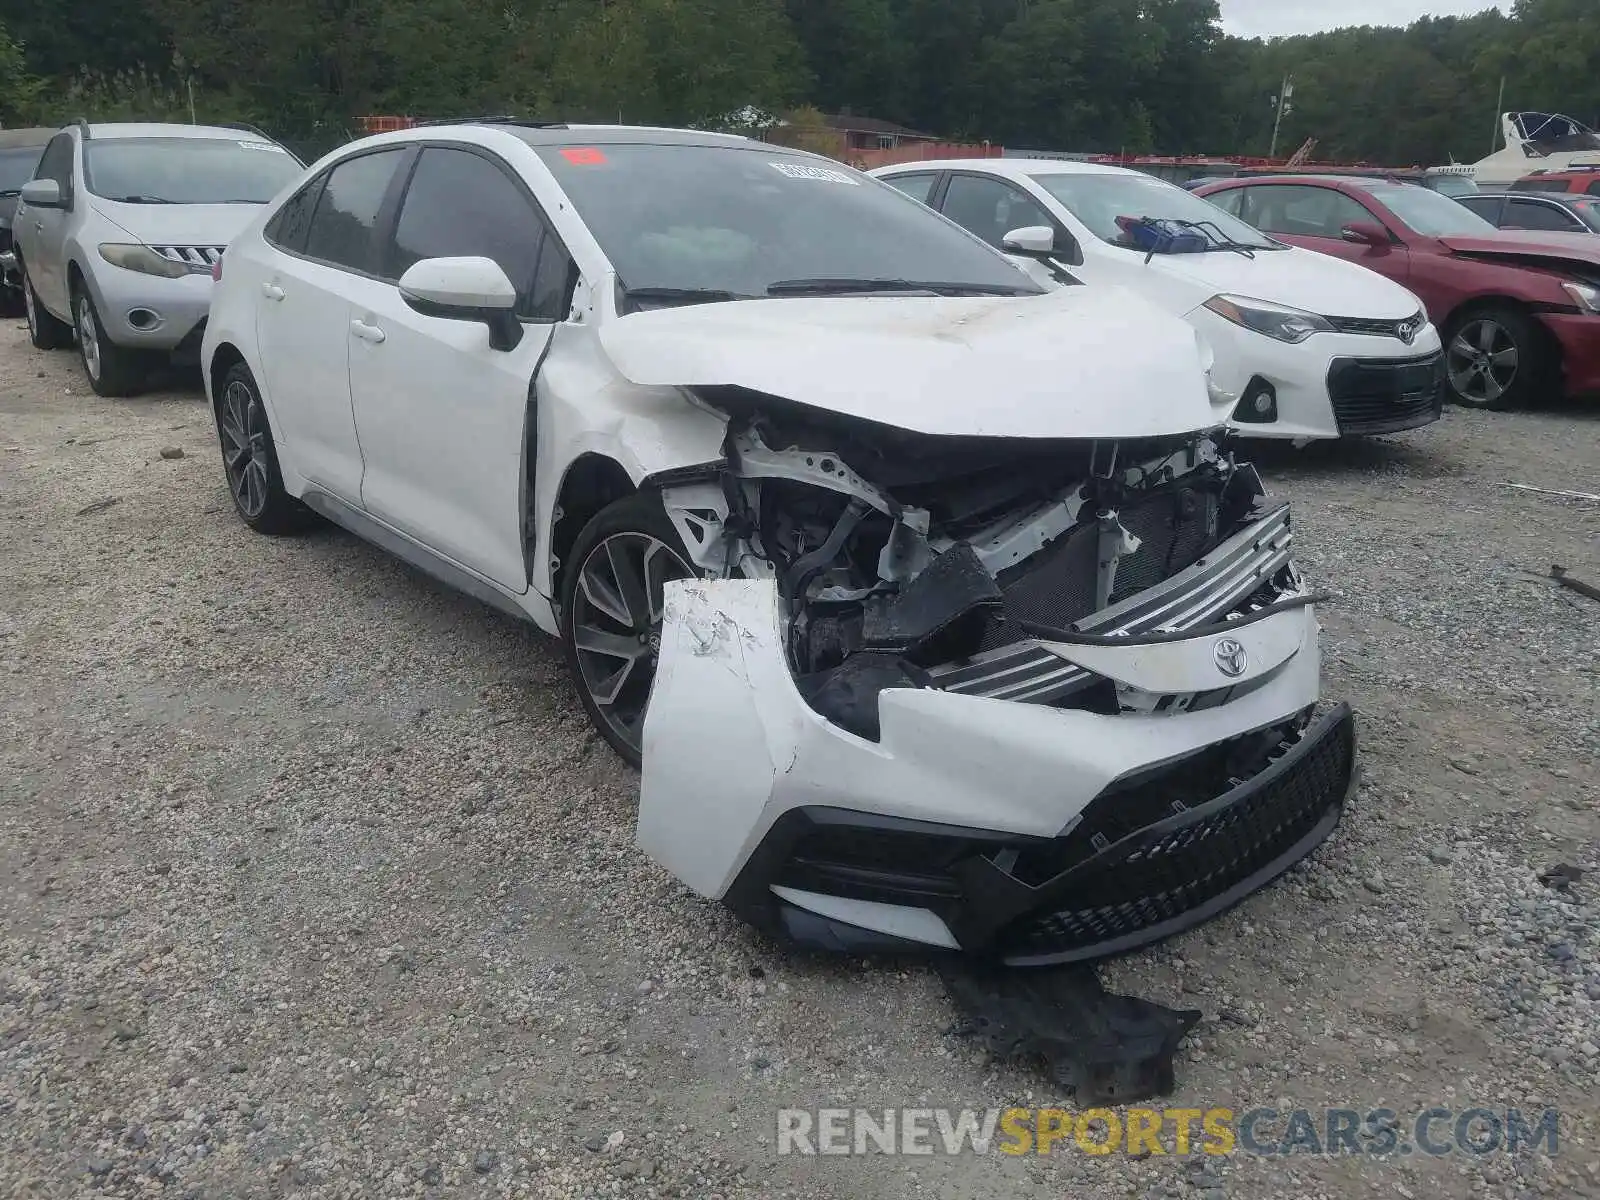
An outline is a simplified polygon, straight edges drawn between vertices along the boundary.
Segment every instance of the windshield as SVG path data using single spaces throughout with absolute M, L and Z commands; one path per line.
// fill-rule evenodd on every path
M 898 190 L 853 170 L 774 147 L 633 145 L 539 147 L 540 153 L 617 272 L 625 289 L 657 303 L 723 300 L 781 294 L 842 294 L 865 291 L 876 281 L 936 282 L 945 290 L 1031 294 L 1043 290 L 1005 258 Z
M 1035 174 L 1033 178 L 1101 240 L 1124 248 L 1141 249 L 1127 238 L 1118 217 L 1146 218 L 1192 222 L 1210 227 L 1227 241 L 1254 249 L 1277 249 L 1284 248 L 1256 229 L 1231 216 L 1207 200 L 1161 180 L 1138 174 L 1088 173 Z
M 43 146 L 0 149 L 0 195 L 18 190 L 31 179 L 43 150 Z
M 85 146 L 85 183 L 91 193 L 107 199 L 143 203 L 207 204 L 212 203 L 266 203 L 302 172 L 302 166 L 281 146 L 257 139 L 156 137 L 92 139 Z
M 1404 224 L 1416 233 L 1426 237 L 1455 236 L 1473 236 L 1495 231 L 1495 226 L 1457 201 L 1426 188 L 1405 184 L 1374 183 L 1365 185 L 1365 189 L 1374 199 L 1383 204 Z

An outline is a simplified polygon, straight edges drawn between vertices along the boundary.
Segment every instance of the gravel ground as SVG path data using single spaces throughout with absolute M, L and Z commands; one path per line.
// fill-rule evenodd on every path
M 1308 1197 L 1600 1196 L 1600 875 L 1557 890 L 1537 877 L 1557 862 L 1600 869 L 1600 606 L 1542 578 L 1555 561 L 1600 582 L 1600 505 L 1505 489 L 1506 481 L 1591 492 L 1600 484 L 1600 405 L 1507 415 L 1461 414 L 1402 438 L 1265 457 L 1269 485 L 1295 500 L 1303 565 L 1326 587 L 1326 695 L 1353 700 L 1361 719 L 1366 778 L 1342 828 L 1308 866 L 1203 930 L 1106 968 L 1111 986 L 1208 1015 L 1178 1057 L 1176 1107 L 1562 1108 L 1560 1155 L 1227 1158 L 1036 1156 L 804 1159 L 774 1154 L 775 1109 L 809 1105 L 977 1107 L 1059 1102 L 1038 1071 L 994 1061 L 948 1032 L 956 1015 L 930 970 L 801 957 L 776 948 L 679 886 L 631 847 L 636 781 L 588 731 L 554 649 L 541 638 L 332 529 L 287 542 L 250 536 L 231 514 L 204 401 L 192 387 L 117 403 L 89 395 L 72 354 L 38 354 L 9 320 L 0 337 L 0 1195 L 855 1197 Z

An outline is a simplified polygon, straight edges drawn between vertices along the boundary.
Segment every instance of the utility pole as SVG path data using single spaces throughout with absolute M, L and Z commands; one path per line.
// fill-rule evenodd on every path
M 1281 127 L 1282 119 L 1286 112 L 1292 111 L 1292 106 L 1288 103 L 1293 96 L 1293 83 L 1291 75 L 1286 74 L 1282 82 L 1278 96 L 1275 98 L 1276 112 L 1272 137 L 1268 158 L 1275 158 Z
M 1496 105 L 1494 119 L 1494 126 L 1491 138 L 1490 152 L 1491 156 L 1500 149 L 1501 123 L 1501 117 L 1503 109 L 1506 80 L 1504 73 L 1500 81 L 1499 94 Z

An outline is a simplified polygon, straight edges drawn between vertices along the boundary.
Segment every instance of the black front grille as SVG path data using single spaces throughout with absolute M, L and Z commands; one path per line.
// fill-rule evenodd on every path
M 1264 885 L 1310 851 L 1336 825 L 1354 765 L 1355 745 L 1353 716 L 1343 708 L 1323 720 L 1265 770 L 1221 796 L 1121 838 L 1048 885 L 1051 896 L 1047 911 L 1022 916 L 998 937 L 997 949 L 1010 962 L 1065 961 L 1099 956 L 1156 940 L 1206 919 Z M 1095 823 L 1097 806 L 1126 804 L 1126 796 L 1109 795 L 1095 801 L 1085 813 L 1085 825 Z
M 1420 313 L 1403 320 L 1390 320 L 1330 316 L 1325 318 L 1337 333 L 1387 337 L 1405 340 L 1402 329 L 1409 328 L 1413 339 L 1425 324 Z
M 1442 410 L 1444 382 L 1443 354 L 1436 353 L 1419 358 L 1398 360 L 1341 358 L 1333 360 L 1328 377 L 1328 388 L 1339 430 L 1344 435 L 1367 435 L 1396 432 L 1430 423 L 1438 418 Z
M 1025 563 L 999 575 L 1006 621 L 991 623 L 979 651 L 995 650 L 1026 638 L 1018 622 L 1065 628 L 1095 612 L 1099 531 L 1092 519 Z M 1119 510 L 1120 523 L 1141 542 L 1137 550 L 1120 558 L 1111 599 L 1112 604 L 1150 587 L 1191 565 L 1219 542 L 1219 497 L 1214 490 L 1180 488 L 1155 492 L 1132 501 Z

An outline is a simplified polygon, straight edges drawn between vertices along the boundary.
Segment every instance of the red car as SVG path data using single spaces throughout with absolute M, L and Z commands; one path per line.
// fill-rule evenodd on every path
M 1537 170 L 1511 184 L 1511 191 L 1562 193 L 1600 196 L 1600 168 L 1590 167 L 1573 167 L 1560 170 Z
M 1407 287 L 1422 300 L 1445 341 L 1447 378 L 1458 402 L 1477 408 L 1512 409 L 1555 387 L 1571 393 L 1600 393 L 1600 239 L 1590 234 L 1500 230 L 1453 199 L 1416 185 L 1350 177 L 1299 176 L 1229 180 L 1196 188 L 1196 193 L 1282 241 L 1357 262 Z

